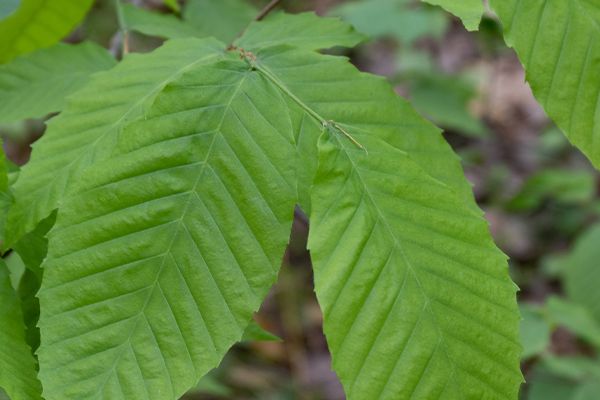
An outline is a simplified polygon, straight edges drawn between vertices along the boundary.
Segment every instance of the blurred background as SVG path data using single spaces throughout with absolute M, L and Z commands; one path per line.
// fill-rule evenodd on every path
M 444 129 L 444 136 L 462 159 L 467 178 L 472 182 L 477 201 L 485 213 L 498 246 L 510 257 L 510 274 L 521 289 L 518 298 L 523 317 L 520 333 L 524 349 L 522 366 L 527 382 L 522 391 L 522 400 L 600 400 L 600 294 L 600 241 L 598 175 L 584 156 L 571 146 L 540 108 L 525 81 L 524 72 L 513 51 L 504 46 L 499 25 L 492 13 L 484 16 L 479 32 L 468 33 L 460 22 L 439 9 L 411 0 L 282 0 L 279 7 L 292 12 L 315 10 L 319 15 L 341 16 L 370 38 L 367 43 L 351 50 L 336 49 L 331 52 L 348 56 L 359 69 L 388 77 L 399 95 L 408 99 L 421 114 Z M 202 380 L 185 399 L 273 399 L 332 400 L 345 399 L 340 383 L 330 368 L 330 358 L 322 331 L 321 313 L 313 291 L 310 257 L 305 248 L 309 226 L 306 217 L 298 210 L 288 250 L 284 258 L 279 281 L 254 319 L 271 335 L 257 327 L 246 340 L 233 348 L 218 369 Z M 258 12 L 265 1 L 237 0 L 134 0 L 133 5 L 168 19 L 180 18 L 211 35 L 230 41 Z M 84 23 L 67 41 L 92 40 L 108 48 L 118 57 L 123 36 L 118 29 L 125 24 L 132 31 L 128 36 L 130 51 L 146 52 L 162 44 L 156 26 L 168 29 L 167 19 L 160 19 L 149 26 L 147 16 L 130 7 L 118 13 L 112 0 L 98 0 Z M 17 165 L 23 165 L 29 158 L 29 145 L 44 133 L 44 120 L 28 120 L 15 125 L 0 127 L 8 157 Z M 12 258 L 13 268 L 18 268 L 19 260 Z

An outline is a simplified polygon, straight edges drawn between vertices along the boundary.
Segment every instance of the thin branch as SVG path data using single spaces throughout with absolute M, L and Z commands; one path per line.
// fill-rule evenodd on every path
M 271 0 L 259 13 L 255 18 L 255 21 L 260 21 L 266 17 L 280 2 L 282 0 Z

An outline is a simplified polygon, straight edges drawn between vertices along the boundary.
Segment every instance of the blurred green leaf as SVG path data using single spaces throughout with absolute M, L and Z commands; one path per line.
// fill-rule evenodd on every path
M 532 375 L 532 377 L 529 381 L 529 387 L 528 394 L 526 398 L 528 400 L 573 400 L 573 397 L 577 390 L 579 385 L 577 382 L 555 376 L 546 371 L 541 367 L 537 367 Z
M 510 210 L 521 211 L 531 210 L 540 206 L 544 200 L 551 199 L 560 203 L 567 204 L 579 204 L 591 201 L 595 193 L 595 177 L 593 173 L 582 170 L 570 170 L 548 169 L 537 173 L 530 177 L 521 188 L 520 192 L 510 200 L 507 206 Z
M 566 150 L 572 148 L 567 139 L 562 132 L 556 126 L 552 126 L 552 127 L 544 131 L 540 137 L 539 149 L 541 154 L 546 157 L 552 159 L 558 155 Z
M 51 1 L 43 0 L 21 0 L 19 8 L 0 22 L 0 63 L 8 62 L 17 56 L 38 49 L 48 47 L 56 43 L 69 33 L 83 18 L 93 3 L 93 0 L 55 0 Z
M 0 245 L 0 250 L 4 252 L 4 245 L 6 218 L 9 209 L 12 203 L 12 197 L 9 186 L 8 165 L 6 157 L 3 148 L 3 143 L 0 138 Z
M 581 305 L 553 296 L 547 302 L 546 308 L 548 316 L 551 322 L 563 326 L 586 341 L 600 348 L 600 323 L 595 320 L 590 312 L 586 308 Z
M 541 354 L 548 346 L 550 342 L 550 326 L 546 321 L 540 308 L 531 304 L 521 304 L 520 308 L 522 319 L 520 327 L 520 338 L 523 348 L 522 359 L 526 359 Z
M 409 44 L 422 37 L 428 36 L 440 38 L 447 29 L 447 20 L 443 14 L 432 9 L 416 8 L 411 6 L 411 0 L 363 0 L 343 4 L 331 10 L 330 14 L 340 16 L 345 20 L 355 26 L 357 30 L 373 38 L 392 37 L 404 43 Z
M 600 281 L 600 269 L 597 262 L 600 258 L 600 224 L 596 224 L 578 238 L 574 246 L 573 250 L 568 256 L 565 262 L 564 273 L 564 280 L 566 293 L 569 299 L 585 307 L 600 325 Z
M 409 46 L 403 46 L 398 52 L 396 58 L 396 72 L 402 76 L 427 72 L 433 72 L 434 67 L 432 58 L 430 54 L 422 51 L 418 51 Z
M 263 49 L 280 46 L 291 46 L 311 50 L 315 50 L 340 46 L 347 47 L 352 47 L 364 40 L 364 36 L 356 31 L 352 26 L 338 18 L 322 18 L 312 12 L 308 12 L 290 15 L 282 12 L 277 12 L 269 15 L 268 19 L 258 22 L 252 22 L 247 28 L 243 36 L 233 42 L 235 46 L 241 47 L 247 50 Z
M 469 105 L 476 95 L 476 89 L 472 83 L 461 77 L 432 72 L 417 74 L 409 79 L 410 95 L 413 104 L 420 113 L 432 119 L 436 124 L 470 136 L 480 137 L 489 134 L 486 128 L 469 110 Z
M 542 364 L 546 370 L 556 376 L 568 379 L 580 381 L 589 380 L 600 380 L 600 360 L 577 356 L 566 357 L 548 356 L 543 358 Z
M 162 2 L 174 12 L 179 13 L 181 10 L 181 8 L 178 2 L 178 0 L 165 0 Z
M 529 388 L 526 400 L 597 400 L 600 392 L 600 378 L 596 375 L 596 369 L 600 367 L 597 361 L 592 360 L 581 357 L 550 357 L 544 359 L 542 363 L 537 365 L 534 370 L 529 381 Z
M 187 392 L 187 394 L 205 394 L 224 397 L 231 397 L 231 390 L 217 379 L 213 370 L 203 377 L 194 388 Z
M 32 400 L 41 399 L 41 386 L 36 377 L 36 364 L 30 349 L 25 340 L 25 329 L 19 301 L 11 284 L 8 271 L 4 261 L 0 259 L 0 355 L 0 386 L 5 390 L 12 400 Z
M 475 31 L 478 27 L 484 10 L 483 1 L 481 0 L 422 0 L 431 4 L 440 6 L 461 19 L 465 27 L 470 31 Z
M 248 342 L 249 341 L 281 341 L 281 338 L 269 332 L 264 329 L 255 321 L 251 320 L 249 325 L 246 328 L 243 334 L 242 341 Z
M 574 395 L 573 400 L 598 400 L 600 393 L 600 382 L 589 382 L 582 385 L 578 387 Z
M 13 13 L 19 6 L 20 1 L 18 0 L 2 0 L 0 3 L 0 19 L 1 19 L 5 18 Z
M 197 30 L 204 36 L 212 36 L 227 43 L 232 42 L 252 20 L 257 15 L 258 10 L 246 1 L 240 0 L 189 0 L 183 11 L 184 20 Z
M 561 277 L 568 266 L 569 257 L 564 254 L 553 254 L 544 256 L 541 260 L 541 264 L 542 272 L 547 276 L 552 278 L 556 278 Z
M 123 21 L 125 29 L 139 32 L 146 35 L 159 37 L 168 39 L 190 37 L 199 37 L 203 36 L 202 32 L 196 29 L 190 24 L 183 21 L 174 15 L 162 14 L 141 8 L 128 3 L 120 5 L 122 13 Z
M 109 69 L 116 64 L 114 58 L 103 48 L 93 43 L 89 42 L 76 45 L 58 44 L 49 48 L 36 51 L 17 58 L 5 65 L 0 65 L 0 123 L 10 123 L 29 118 L 40 118 L 52 112 L 61 111 L 65 105 L 67 97 L 79 89 L 88 82 L 89 76 L 96 72 Z
M 17 291 L 21 304 L 26 330 L 26 339 L 33 352 L 39 347 L 40 339 L 39 329 L 37 325 L 39 318 L 40 311 L 38 298 L 36 296 L 42 281 L 42 273 L 41 264 L 47 253 L 48 242 L 46 236 L 48 232 L 54 224 L 56 216 L 56 212 L 49 217 L 42 221 L 34 231 L 26 235 L 14 246 L 14 250 L 18 253 L 26 268 L 23 273 L 20 280 Z

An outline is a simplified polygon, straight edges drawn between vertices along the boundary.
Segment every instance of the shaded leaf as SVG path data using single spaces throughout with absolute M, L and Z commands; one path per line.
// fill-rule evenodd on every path
M 578 238 L 572 251 L 566 258 L 561 261 L 562 269 L 562 274 L 565 285 L 566 293 L 569 299 L 585 307 L 592 316 L 600 323 L 600 294 L 597 288 L 597 282 L 600 282 L 600 268 L 598 268 L 598 259 L 600 259 L 600 225 L 596 224 Z
M 507 205 L 511 210 L 529 210 L 537 208 L 546 200 L 552 200 L 564 204 L 579 204 L 590 202 L 594 197 L 596 189 L 595 186 L 595 176 L 591 172 L 578 170 L 574 171 L 551 169 L 547 169 L 538 172 L 527 179 L 519 192 L 511 199 Z
M 544 352 L 550 344 L 550 327 L 548 323 L 545 319 L 541 309 L 530 304 L 522 304 L 520 308 L 522 319 L 520 327 L 520 341 L 523 347 L 522 359 L 527 359 L 538 355 Z
M 32 400 L 41 399 L 41 386 L 36 377 L 36 364 L 30 349 L 25 340 L 25 329 L 19 301 L 10 281 L 8 270 L 3 260 L 0 260 L 0 387 L 5 390 L 12 400 Z
M 366 39 L 363 35 L 355 31 L 352 26 L 336 18 L 322 18 L 311 12 L 291 15 L 282 13 L 272 13 L 265 21 L 254 22 L 249 25 L 243 36 L 234 42 L 234 44 L 247 50 L 260 49 L 285 45 L 311 50 L 316 50 L 330 48 L 336 46 L 352 47 Z
M 0 65 L 0 123 L 9 123 L 28 118 L 40 118 L 52 112 L 61 111 L 66 103 L 66 97 L 78 90 L 87 83 L 93 73 L 112 68 L 116 63 L 112 57 L 104 48 L 92 43 L 75 45 L 59 44 L 47 49 L 43 49 L 17 58 L 7 65 Z
M 8 62 L 18 55 L 30 52 L 37 49 L 48 47 L 58 42 L 70 32 L 83 18 L 93 3 L 93 0 L 79 0 L 75 1 L 69 0 L 20 0 L 19 8 L 0 22 L 0 63 Z
M 197 37 L 206 36 L 196 29 L 190 24 L 185 22 L 173 15 L 156 13 L 127 3 L 120 5 L 126 29 L 136 31 L 147 35 L 170 39 L 174 38 Z
M 245 0 L 188 0 L 183 11 L 183 19 L 194 28 L 201 32 L 202 36 L 213 36 L 224 42 L 229 43 L 235 39 L 248 25 L 258 13 L 258 10 Z
M 26 329 L 26 339 L 34 354 L 40 343 L 40 335 L 38 325 L 37 327 L 40 312 L 39 299 L 36 297 L 41 285 L 43 272 L 41 268 L 42 261 L 46 257 L 48 242 L 46 236 L 48 232 L 55 222 L 55 212 L 52 215 L 40 223 L 34 231 L 26 235 L 14 246 L 14 250 L 18 253 L 26 268 L 23 273 L 19 282 L 17 293 L 20 300 Z
M 551 321 L 557 324 L 565 327 L 585 340 L 599 348 L 600 348 L 600 323 L 594 319 L 592 315 L 581 305 L 564 300 L 557 297 L 551 297 L 547 303 L 547 312 Z
M 444 15 L 436 10 L 428 10 L 421 8 L 413 8 L 409 0 L 365 0 L 345 3 L 332 9 L 330 13 L 341 17 L 346 21 L 350 23 L 359 31 L 373 38 L 388 37 L 395 38 L 406 44 L 410 44 L 420 38 L 428 36 L 440 38 L 447 29 L 447 20 Z

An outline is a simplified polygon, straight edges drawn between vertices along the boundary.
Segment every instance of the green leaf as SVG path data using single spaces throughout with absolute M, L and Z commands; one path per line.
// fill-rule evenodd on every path
M 282 339 L 275 335 L 269 332 L 264 329 L 255 321 L 251 320 L 249 324 L 245 330 L 241 340 L 250 342 L 255 341 L 281 341 Z
M 574 395 L 578 389 L 579 384 L 571 380 L 555 376 L 542 367 L 536 366 L 529 381 L 530 381 L 528 391 L 527 400 L 573 400 Z
M 552 356 L 543 358 L 542 362 L 535 367 L 530 380 L 530 385 L 527 398 L 529 400 L 596 400 L 600 391 L 600 375 L 598 375 L 600 368 L 600 363 L 596 360 L 580 357 L 557 357 Z
M 242 37 L 235 41 L 234 44 L 247 50 L 262 49 L 285 45 L 311 50 L 316 50 L 330 48 L 336 46 L 353 47 L 365 39 L 363 35 L 355 31 L 352 26 L 336 18 L 322 18 L 310 12 L 292 15 L 281 13 L 270 14 L 267 19 L 263 21 L 251 23 Z
M 17 292 L 20 300 L 26 329 L 26 341 L 35 353 L 40 343 L 40 334 L 37 325 L 40 313 L 39 300 L 36 296 L 41 284 L 43 272 L 41 268 L 42 261 L 46 257 L 48 242 L 46 235 L 55 222 L 55 213 L 40 223 L 34 231 L 26 235 L 14 246 L 14 250 L 18 253 L 26 268 L 20 280 Z
M 181 10 L 181 8 L 178 2 L 178 0 L 163 0 L 163 3 L 168 7 L 174 12 L 179 13 Z
M 600 382 L 589 382 L 582 385 L 576 390 L 573 400 L 596 400 L 600 391 Z
M 224 42 L 229 43 L 235 39 L 248 25 L 254 18 L 258 14 L 258 10 L 247 1 L 243 0 L 189 0 L 186 4 L 183 13 L 184 20 L 201 32 L 203 36 L 213 36 Z
M 600 323 L 600 294 L 597 289 L 597 285 L 600 280 L 600 270 L 598 267 L 598 259 L 600 259 L 600 229 L 600 225 L 596 224 L 578 238 L 575 244 L 573 251 L 561 262 L 566 294 L 570 300 L 584 306 L 593 317 Z
M 0 138 L 0 245 L 1 243 L 0 250 L 2 250 L 6 247 L 4 243 L 5 239 L 5 229 L 7 213 L 12 204 L 12 195 L 9 187 L 8 166 L 6 157 L 4 152 L 2 140 Z
M 324 314 L 324 328 L 333 357 L 333 366 L 345 387 L 348 399 L 448 398 L 457 399 L 480 398 L 516 398 L 522 378 L 519 370 L 518 315 L 515 296 L 516 288 L 509 279 L 506 258 L 492 243 L 487 225 L 479 213 L 475 213 L 451 188 L 430 176 L 404 152 L 385 141 L 384 133 L 375 129 L 365 131 L 346 127 L 369 151 L 369 155 L 357 148 L 334 129 L 325 132 L 320 142 L 319 168 L 313 190 L 309 245 L 315 271 L 315 289 Z
M 544 352 L 548 347 L 550 343 L 550 326 L 544 317 L 543 312 L 540 307 L 535 307 L 534 305 L 525 303 L 521 305 L 520 309 L 522 317 L 520 328 L 520 341 L 523 347 L 522 359 L 524 360 L 538 355 Z
M 279 86 L 286 95 L 304 108 L 308 115 L 329 127 L 321 142 L 319 171 L 312 190 L 310 248 L 314 264 L 316 291 L 324 313 L 326 334 L 334 359 L 334 368 L 340 377 L 349 399 L 379 399 L 408 397 L 420 377 L 423 383 L 415 389 L 414 398 L 435 398 L 435 390 L 446 390 L 448 398 L 516 397 L 521 379 L 519 368 L 518 319 L 514 285 L 510 281 L 505 257 L 493 245 L 486 223 L 474 209 L 471 190 L 456 158 L 435 128 L 418 116 L 407 103 L 398 98 L 384 79 L 360 73 L 342 59 L 296 50 L 272 49 L 256 53 L 256 68 Z M 299 137 L 312 137 L 315 127 L 308 118 Z M 299 176 L 299 193 L 306 191 L 303 172 Z M 403 355 L 399 355 L 409 337 L 414 338 Z M 404 252 L 414 266 L 410 268 L 402 261 Z M 368 154 L 351 141 L 348 134 L 368 150 Z M 302 168 L 310 170 L 311 163 L 302 158 Z M 411 330 L 420 316 L 421 322 L 413 335 Z M 369 305 L 359 313 L 362 301 Z
M 520 1 L 516 0 L 493 0 L 489 3 L 499 16 L 504 28 L 504 34 L 507 44 L 515 49 L 526 70 L 528 81 L 534 94 L 548 114 L 574 145 L 580 148 L 596 167 L 600 168 L 600 148 L 597 143 L 596 139 L 600 133 L 598 90 L 600 86 L 600 74 L 598 74 L 598 63 L 600 59 L 600 4 L 594 0 L 549 1 L 543 0 Z
M 412 7 L 409 0 L 363 0 L 363 1 L 343 3 L 339 6 L 332 9 L 330 14 L 340 16 L 346 21 L 350 23 L 359 31 L 373 38 L 388 37 L 395 38 L 406 44 L 410 44 L 420 38 L 430 36 L 440 38 L 447 29 L 447 20 L 441 11 Z
M 71 96 L 65 111 L 48 123 L 48 129 L 42 138 L 34 144 L 30 161 L 24 166 L 14 187 L 15 206 L 9 212 L 7 235 L 9 245 L 15 243 L 26 233 L 31 231 L 59 205 L 63 196 L 85 168 L 94 162 L 108 157 L 111 153 L 120 130 L 126 122 L 137 119 L 144 114 L 155 97 L 166 85 L 191 68 L 219 56 L 222 51 L 219 43 L 213 40 L 183 39 L 168 42 L 162 47 L 147 55 L 131 54 L 113 69 L 96 74 L 86 86 Z
M 195 68 L 167 87 L 157 98 L 146 119 L 129 125 L 120 137 L 117 156 L 91 166 L 59 210 L 56 226 L 50 233 L 49 253 L 44 265 L 44 281 L 40 292 L 42 345 L 38 351 L 45 399 L 149 398 L 174 399 L 182 395 L 219 362 L 231 345 L 238 341 L 275 280 L 289 236 L 296 200 L 294 142 L 287 106 L 281 95 L 234 53 L 229 53 L 226 60 L 204 67 Z
M 120 5 L 126 29 L 136 31 L 147 35 L 170 39 L 174 38 L 197 37 L 206 36 L 196 29 L 190 24 L 185 22 L 173 15 L 161 14 L 143 9 L 128 3 Z
M 209 373 L 202 378 L 195 387 L 188 391 L 188 394 L 196 395 L 201 394 L 207 394 L 215 396 L 219 396 L 227 398 L 231 398 L 232 394 L 231 389 L 226 386 L 222 383 L 215 377 L 213 373 Z
M 50 1 L 44 0 L 21 0 L 19 8 L 5 19 L 0 22 L 0 63 L 8 62 L 18 55 L 30 52 L 37 49 L 48 47 L 58 42 L 72 30 L 83 18 L 93 3 L 93 0 L 54 0 Z
M 11 285 L 7 268 L 3 260 L 0 260 L 0 387 L 5 390 L 12 400 L 30 400 L 41 399 L 41 386 L 36 377 L 36 364 L 30 349 L 25 340 L 25 329 L 19 301 L 14 290 Z
M 546 370 L 557 376 L 568 379 L 581 381 L 588 380 L 600 380 L 600 360 L 577 356 L 566 356 L 560 357 L 549 355 L 542 359 L 542 364 Z
M 507 205 L 511 210 L 530 210 L 538 207 L 547 199 L 553 200 L 563 204 L 581 204 L 592 201 L 596 192 L 595 183 L 595 177 L 593 173 L 582 170 L 574 170 L 574 171 L 554 169 L 547 169 L 538 172 L 529 178 L 526 181 L 521 189 Z
M 478 29 L 484 9 L 483 2 L 482 0 L 422 0 L 430 4 L 440 6 L 449 12 L 460 18 L 466 28 L 470 31 L 474 31 Z
M 586 308 L 576 303 L 572 303 L 554 296 L 547 301 L 547 312 L 550 318 L 554 323 L 565 327 L 585 340 L 599 348 L 600 348 L 600 323 L 593 318 Z
M 92 43 L 86 43 L 77 45 L 58 44 L 47 49 L 43 49 L 17 58 L 7 65 L 0 65 L 0 123 L 10 123 L 29 118 L 40 118 L 52 112 L 61 111 L 66 103 L 66 97 L 78 90 L 88 82 L 90 75 L 96 72 L 112 68 L 116 63 L 110 54 L 103 48 Z
M 410 88 L 410 98 L 412 103 L 419 112 L 429 117 L 440 126 L 452 129 L 469 136 L 481 137 L 489 133 L 486 128 L 469 110 L 470 102 L 475 99 L 476 92 L 474 84 L 459 76 L 445 75 L 439 72 L 427 73 L 421 72 L 408 77 Z

